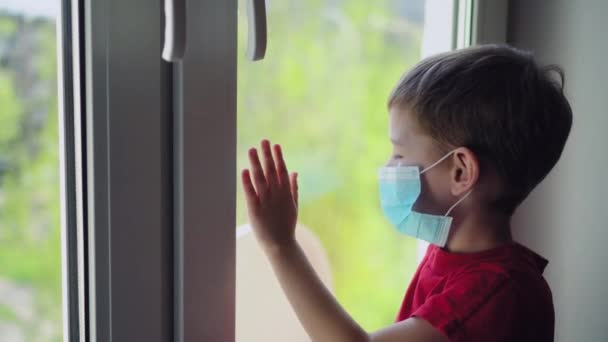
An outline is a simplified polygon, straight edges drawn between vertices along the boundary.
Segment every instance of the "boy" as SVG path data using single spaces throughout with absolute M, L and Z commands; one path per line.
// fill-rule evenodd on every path
M 269 140 L 261 141 L 265 164 L 262 168 L 255 148 L 250 149 L 251 172 L 243 169 L 242 180 L 253 229 L 301 323 L 313 341 L 410 341 L 553 341 L 554 315 L 551 292 L 542 275 L 546 260 L 511 239 L 510 218 L 517 207 L 558 161 L 570 131 L 572 120 L 571 108 L 563 93 L 563 74 L 557 66 L 540 68 L 529 53 L 508 46 L 484 45 L 436 55 L 420 62 L 399 81 L 389 98 L 390 130 L 393 154 L 385 167 L 379 169 L 381 206 L 388 219 L 399 231 L 432 242 L 407 291 L 395 323 L 376 332 L 367 333 L 347 314 L 319 280 L 294 238 L 298 201 L 297 173 L 288 174 L 280 147 L 275 145 L 272 154 Z M 551 78 L 551 70 L 562 78 L 560 84 Z

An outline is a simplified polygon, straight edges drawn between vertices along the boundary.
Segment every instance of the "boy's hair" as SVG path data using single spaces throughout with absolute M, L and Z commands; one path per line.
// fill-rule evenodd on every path
M 505 45 L 481 45 L 440 54 L 424 59 L 403 76 L 389 97 L 388 107 L 397 106 L 410 110 L 427 134 L 436 140 L 442 149 L 464 146 L 472 150 L 483 163 L 490 162 L 495 166 L 503 183 L 503 192 L 493 205 L 510 215 L 536 185 L 540 183 L 557 162 L 562 152 L 572 125 L 572 110 L 564 94 L 564 77 L 562 69 L 554 65 L 539 68 L 531 53 Z M 560 77 L 559 82 L 552 78 L 552 71 Z

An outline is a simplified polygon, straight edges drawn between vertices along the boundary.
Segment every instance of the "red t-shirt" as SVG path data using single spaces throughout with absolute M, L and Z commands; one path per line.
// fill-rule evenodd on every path
M 553 341 L 554 329 L 554 313 L 551 290 L 541 274 L 549 261 L 520 244 L 513 242 L 490 250 L 471 254 L 456 254 L 447 252 L 436 246 L 430 245 L 409 286 L 397 317 L 396 322 L 415 316 L 427 321 L 448 337 L 450 341 L 516 341 L 520 342 L 533 341 L 538 342 Z

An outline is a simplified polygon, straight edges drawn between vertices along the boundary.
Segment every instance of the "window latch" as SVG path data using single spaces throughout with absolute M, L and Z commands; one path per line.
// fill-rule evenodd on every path
M 248 0 L 247 10 L 248 24 L 248 37 L 247 58 L 251 61 L 255 61 L 262 60 L 265 56 L 267 45 L 267 24 L 265 0 Z
M 165 27 L 164 34 L 164 44 L 162 52 L 162 58 L 168 62 L 173 62 L 180 61 L 184 56 L 186 44 L 186 0 L 165 0 L 164 3 Z

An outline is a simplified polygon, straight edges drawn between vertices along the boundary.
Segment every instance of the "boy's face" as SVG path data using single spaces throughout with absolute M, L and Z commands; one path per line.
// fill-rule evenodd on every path
M 420 167 L 421 171 L 443 157 L 446 151 L 441 151 L 434 139 L 423 131 L 414 115 L 409 110 L 394 106 L 389 109 L 390 116 L 389 127 L 389 137 L 393 147 L 391 156 L 386 165 L 391 166 L 403 165 Z M 451 159 L 448 158 L 421 175 L 421 193 L 414 206 L 414 210 L 431 214 L 443 215 L 455 199 L 450 195 L 450 179 Z

